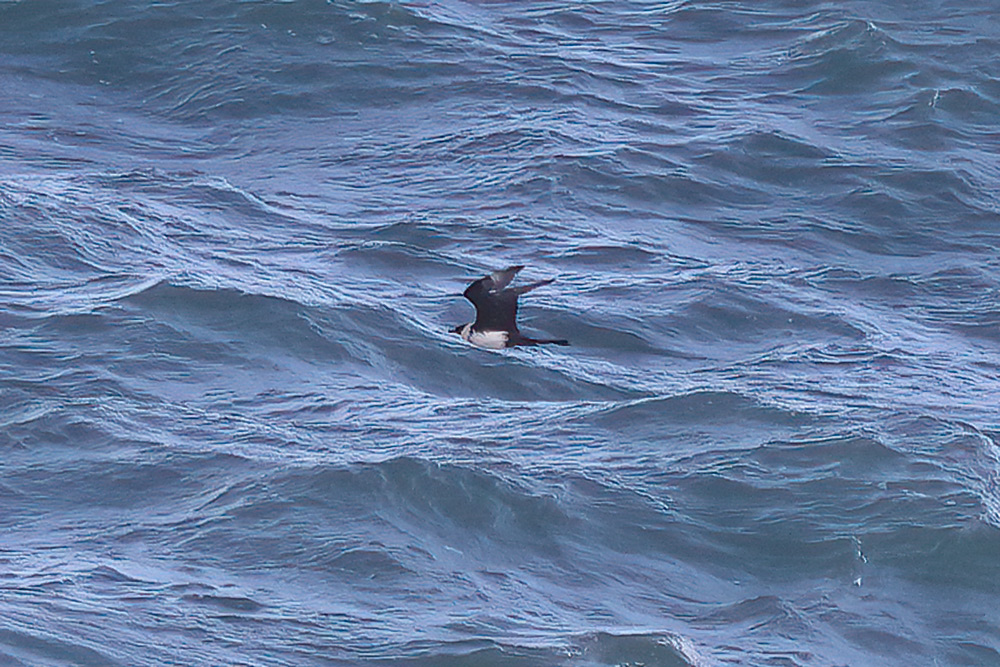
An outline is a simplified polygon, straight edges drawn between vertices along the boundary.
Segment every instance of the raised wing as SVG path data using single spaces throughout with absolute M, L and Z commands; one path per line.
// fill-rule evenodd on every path
M 502 271 L 495 271 L 482 278 L 475 281 L 469 285 L 463 293 L 465 297 L 479 309 L 481 303 L 485 303 L 486 299 L 492 294 L 498 293 L 512 281 L 517 272 L 521 270 L 524 266 L 512 266 Z
M 516 290 L 504 290 L 523 266 L 512 266 L 500 271 L 495 271 L 469 285 L 464 292 L 464 296 L 476 307 L 477 314 L 474 328 L 478 330 L 500 330 L 516 332 L 517 297 L 520 292 Z
M 495 271 L 486 276 L 492 280 L 492 284 L 491 291 L 500 292 L 512 281 L 518 272 L 524 268 L 522 265 L 511 266 L 501 271 Z

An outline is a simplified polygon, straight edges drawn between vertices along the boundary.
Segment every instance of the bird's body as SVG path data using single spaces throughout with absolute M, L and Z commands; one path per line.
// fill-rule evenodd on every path
M 476 308 L 476 321 L 455 327 L 452 331 L 458 334 L 465 340 L 476 346 L 492 349 L 502 349 L 508 347 L 547 344 L 569 345 L 567 340 L 541 339 L 533 339 L 522 335 L 516 326 L 517 304 L 518 297 L 538 287 L 551 283 L 553 279 L 541 281 L 515 288 L 506 288 L 523 266 L 512 266 L 500 271 L 495 271 L 486 276 L 475 281 L 467 287 L 463 294 Z

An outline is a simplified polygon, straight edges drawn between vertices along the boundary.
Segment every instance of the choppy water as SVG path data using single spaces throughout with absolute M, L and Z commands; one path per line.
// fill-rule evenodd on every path
M 599 2 L 586 4 L 422 2 L 7 2 L 0 3 L 0 665 L 321 665 L 377 662 L 412 665 L 1000 665 L 1000 196 L 1000 31 L 993 2 Z M 571 339 L 571 348 L 480 352 L 447 332 L 473 312 L 458 295 L 467 280 L 515 262 L 528 264 L 523 279 L 558 278 L 522 302 L 526 332 Z

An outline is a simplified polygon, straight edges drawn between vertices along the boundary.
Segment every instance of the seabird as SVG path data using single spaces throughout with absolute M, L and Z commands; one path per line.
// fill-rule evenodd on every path
M 506 288 L 523 266 L 509 266 L 501 271 L 495 271 L 471 283 L 462 294 L 476 307 L 476 321 L 457 326 L 451 331 L 476 346 L 493 349 L 501 349 L 507 347 L 547 344 L 568 345 L 568 341 L 560 339 L 533 339 L 522 335 L 516 326 L 517 300 L 519 296 L 539 287 L 552 283 L 554 279 L 549 279 L 514 288 Z

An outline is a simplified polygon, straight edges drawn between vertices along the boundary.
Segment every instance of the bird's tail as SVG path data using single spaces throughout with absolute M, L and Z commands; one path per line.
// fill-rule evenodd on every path
M 532 346 L 550 344 L 563 346 L 567 346 L 570 344 L 568 340 L 562 339 L 536 339 L 520 336 L 513 345 Z

